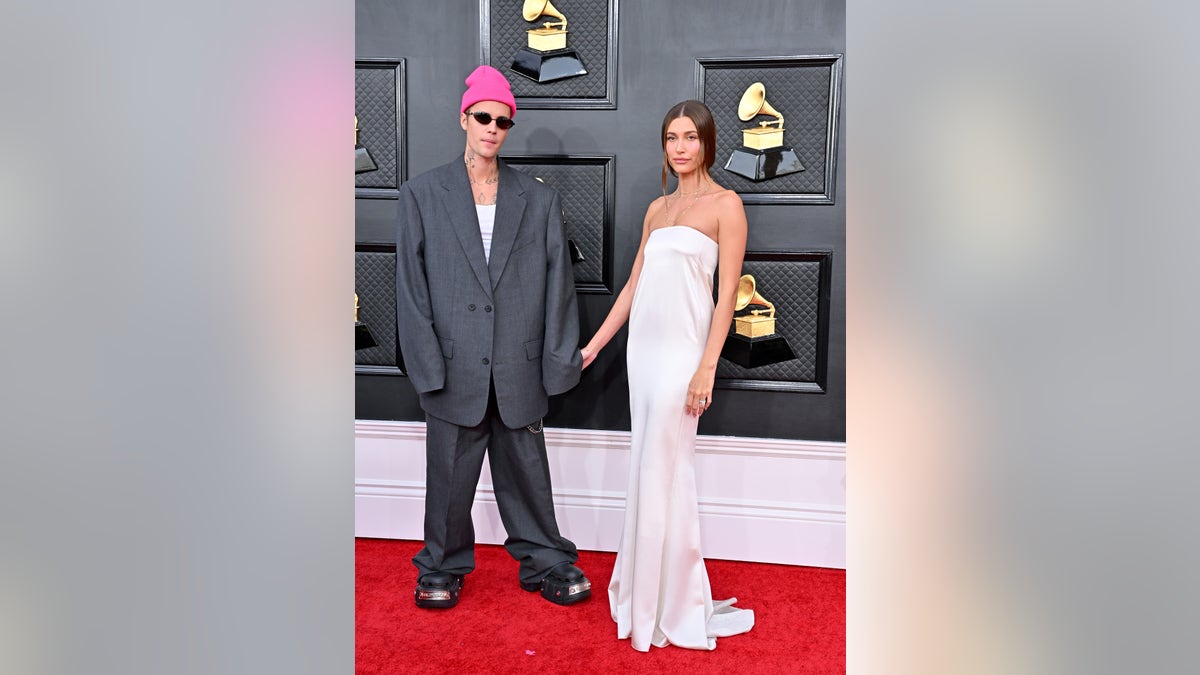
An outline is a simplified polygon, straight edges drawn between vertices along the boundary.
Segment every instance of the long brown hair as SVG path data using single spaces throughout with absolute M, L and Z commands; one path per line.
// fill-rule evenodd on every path
M 716 139 L 715 124 L 710 110 L 705 104 L 697 100 L 685 100 L 673 106 L 666 114 L 662 122 L 661 135 L 661 144 L 663 149 L 662 168 L 661 177 L 663 194 L 666 195 L 667 177 L 668 170 L 673 177 L 677 174 L 667 157 L 666 144 L 668 127 L 672 121 L 684 117 L 690 118 L 695 125 L 701 142 L 702 150 L 702 164 L 706 173 L 715 162 Z

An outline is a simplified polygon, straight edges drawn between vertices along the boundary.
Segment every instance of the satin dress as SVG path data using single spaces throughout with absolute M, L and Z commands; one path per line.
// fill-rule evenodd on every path
M 754 611 L 732 607 L 737 598 L 714 603 L 701 550 L 700 531 L 694 461 L 698 419 L 685 412 L 687 389 L 703 354 L 714 311 L 712 287 L 719 247 L 713 240 L 695 228 L 677 225 L 652 230 L 645 247 L 643 266 L 631 307 L 627 359 L 630 394 L 632 439 L 624 527 L 608 592 L 611 612 L 620 639 L 629 638 L 634 649 L 645 652 L 651 645 L 710 650 L 716 648 L 716 638 L 746 632 L 754 625 Z

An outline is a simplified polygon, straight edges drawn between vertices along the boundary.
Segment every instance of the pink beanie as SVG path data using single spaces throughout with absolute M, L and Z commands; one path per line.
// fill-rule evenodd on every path
M 472 72 L 465 81 L 469 88 L 463 94 L 460 112 L 464 112 L 472 105 L 480 101 L 489 100 L 499 102 L 509 106 L 512 115 L 516 114 L 516 103 L 508 81 L 499 71 L 489 65 L 481 65 Z

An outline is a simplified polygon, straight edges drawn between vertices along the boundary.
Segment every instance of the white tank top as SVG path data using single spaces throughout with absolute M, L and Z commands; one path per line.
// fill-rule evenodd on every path
M 490 250 L 493 234 L 496 205 L 478 205 L 477 203 L 476 208 L 485 256 L 485 261 L 490 261 Z

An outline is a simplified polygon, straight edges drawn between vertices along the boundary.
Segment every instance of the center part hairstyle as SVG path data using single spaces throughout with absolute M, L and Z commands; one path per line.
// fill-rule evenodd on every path
M 714 163 L 716 150 L 715 125 L 711 112 L 705 104 L 697 100 L 685 100 L 675 105 L 668 111 L 663 119 L 660 138 L 663 151 L 663 160 L 661 177 L 663 194 L 666 194 L 667 178 L 668 170 L 672 176 L 678 175 L 669 161 L 666 148 L 667 133 L 670 122 L 683 117 L 689 117 L 695 125 L 701 142 L 702 152 L 702 164 L 706 173 Z

